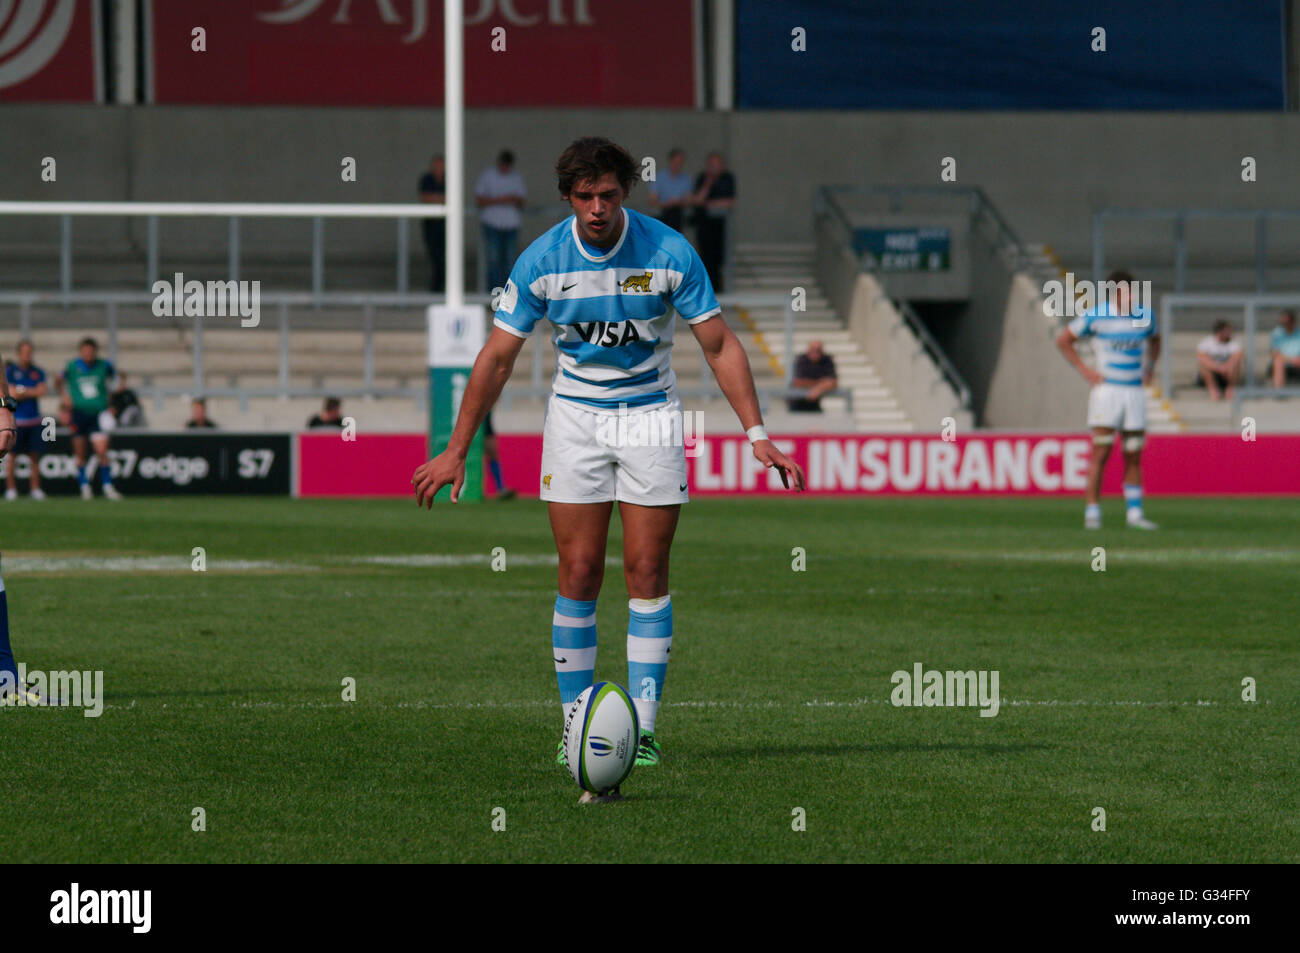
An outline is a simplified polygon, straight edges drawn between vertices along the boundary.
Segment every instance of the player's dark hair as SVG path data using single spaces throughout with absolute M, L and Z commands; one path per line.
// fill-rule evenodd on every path
M 90 346 L 98 350 L 97 342 L 94 337 L 87 336 L 81 340 L 78 347 Z
M 1231 327 L 1231 323 L 1225 319 L 1219 319 L 1214 322 L 1211 332 L 1216 334 L 1223 330 Z
M 561 196 L 567 199 L 576 185 L 586 181 L 595 181 L 607 173 L 613 173 L 626 195 L 638 179 L 636 162 L 625 148 L 604 137 L 585 137 L 576 140 L 567 147 L 556 162 L 557 185 Z
M 497 161 L 498 163 L 513 166 L 515 162 L 515 157 L 513 152 L 509 150 L 503 150 L 498 154 Z
M 324 402 L 324 409 L 330 411 L 336 410 L 340 408 L 341 402 L 339 398 L 330 396 L 326 398 Z
M 1108 282 L 1129 284 L 1136 280 L 1130 272 L 1123 270 L 1115 270 L 1108 275 L 1106 281 Z
M 667 155 L 670 160 L 675 157 L 680 155 L 684 157 L 684 151 L 679 147 L 674 147 L 669 150 Z

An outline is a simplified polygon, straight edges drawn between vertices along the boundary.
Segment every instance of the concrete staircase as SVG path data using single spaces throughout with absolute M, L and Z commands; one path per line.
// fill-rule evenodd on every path
M 736 247 L 731 289 L 737 293 L 774 293 L 789 296 L 795 287 L 805 288 L 807 311 L 796 313 L 793 334 L 793 351 L 796 356 L 806 350 L 809 342 L 818 339 L 835 362 L 840 386 L 852 390 L 852 411 L 849 415 L 844 398 L 825 398 L 822 402 L 827 423 L 835 416 L 846 416 L 851 431 L 876 433 L 913 431 L 915 426 L 828 303 L 814 277 L 812 244 L 741 244 Z M 750 334 L 746 344 L 758 381 L 760 357 L 771 370 L 772 383 L 777 386 L 784 377 L 785 308 L 777 306 L 741 308 L 731 324 L 740 336 L 742 328 Z M 819 416 L 795 414 L 791 418 Z

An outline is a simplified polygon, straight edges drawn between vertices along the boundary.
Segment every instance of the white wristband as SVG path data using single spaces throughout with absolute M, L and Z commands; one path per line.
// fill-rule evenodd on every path
M 756 443 L 761 440 L 769 440 L 768 436 L 764 426 L 760 424 L 749 428 L 746 432 L 747 437 L 752 444 Z

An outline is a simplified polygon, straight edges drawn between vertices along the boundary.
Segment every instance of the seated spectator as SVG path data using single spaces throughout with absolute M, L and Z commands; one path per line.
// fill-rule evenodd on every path
M 821 341 L 814 340 L 809 343 L 807 352 L 797 357 L 794 375 L 790 385 L 791 389 L 805 389 L 805 395 L 800 398 L 788 398 L 788 409 L 793 412 L 818 412 L 822 410 L 820 400 L 823 395 L 837 388 L 836 368 L 833 359 L 824 352 Z
M 652 206 L 659 210 L 659 218 L 663 223 L 680 232 L 684 224 L 684 215 L 686 208 L 692 204 L 692 180 L 690 174 L 684 171 L 685 161 L 685 153 L 679 148 L 673 148 L 668 154 L 668 170 L 658 174 L 655 182 L 650 189 L 650 199 Z
M 146 428 L 147 424 L 142 405 L 136 392 L 127 386 L 127 375 L 119 372 L 117 389 L 110 394 L 108 413 L 112 418 L 111 422 L 101 417 L 102 424 L 106 424 L 106 431 L 116 427 L 129 428 Z
M 216 429 L 218 425 L 207 416 L 206 398 L 194 398 L 191 405 L 191 418 L 185 425 L 187 429 Z
M 1285 386 L 1288 380 L 1300 380 L 1300 329 L 1297 329 L 1296 316 L 1293 311 L 1288 310 L 1281 313 L 1278 326 L 1272 333 L 1270 341 L 1270 355 L 1273 387 L 1281 389 Z
M 1207 387 L 1212 400 L 1219 401 L 1226 395 L 1231 400 L 1235 386 L 1241 378 L 1244 351 L 1240 342 L 1233 339 L 1232 325 L 1227 320 L 1219 320 L 1214 323 L 1212 333 L 1204 338 L 1197 346 L 1197 357 L 1198 367 L 1197 384 Z
M 310 419 L 307 424 L 308 429 L 324 427 L 337 428 L 343 428 L 340 399 L 336 397 L 327 397 L 324 402 L 322 411 Z

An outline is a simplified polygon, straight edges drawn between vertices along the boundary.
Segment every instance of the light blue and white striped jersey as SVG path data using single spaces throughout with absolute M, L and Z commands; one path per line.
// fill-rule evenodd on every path
M 1078 338 L 1094 337 L 1094 351 L 1096 355 L 1096 368 L 1107 383 L 1122 386 L 1140 387 L 1142 382 L 1142 369 L 1149 339 L 1157 333 L 1151 309 L 1145 306 L 1134 308 L 1132 314 L 1120 316 L 1112 313 L 1109 303 L 1103 303 L 1097 307 L 1073 319 L 1067 327 Z
M 526 339 L 543 316 L 552 323 L 557 368 L 551 384 L 556 395 L 599 412 L 617 413 L 620 405 L 630 408 L 659 404 L 676 398 L 675 375 L 669 362 L 677 313 L 694 326 L 721 312 L 702 260 L 683 236 L 654 218 L 623 208 L 623 228 L 618 242 L 605 253 L 582 242 L 574 215 L 546 231 L 524 251 L 515 264 L 494 318 L 494 325 Z

